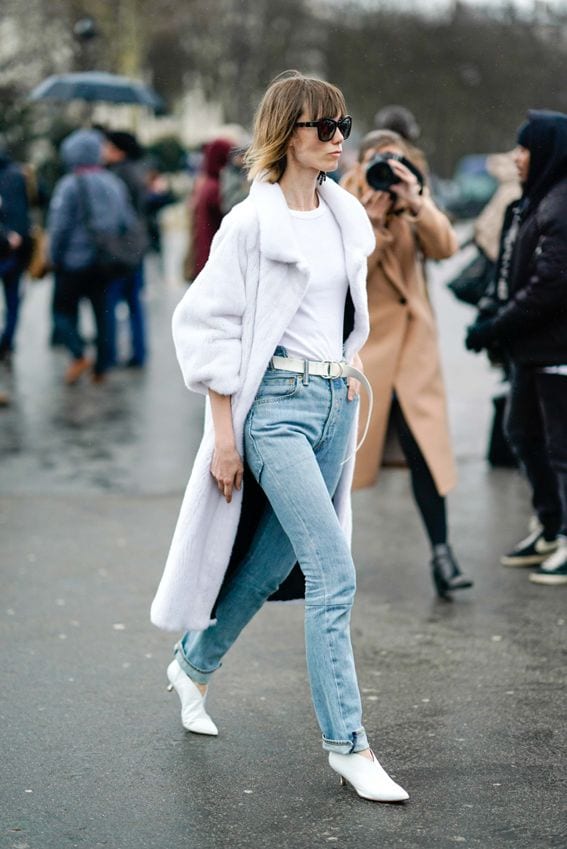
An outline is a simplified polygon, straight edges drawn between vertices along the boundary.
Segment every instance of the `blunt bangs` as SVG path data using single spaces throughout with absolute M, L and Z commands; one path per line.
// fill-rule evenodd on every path
M 341 91 L 333 85 L 322 81 L 310 79 L 306 80 L 305 93 L 302 106 L 305 107 L 310 116 L 308 120 L 316 120 L 326 117 L 330 118 L 343 117 L 346 115 L 346 104 Z

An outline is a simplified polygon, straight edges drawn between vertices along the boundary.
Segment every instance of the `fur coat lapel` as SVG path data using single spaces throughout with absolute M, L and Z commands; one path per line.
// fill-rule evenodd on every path
M 309 272 L 296 242 L 286 202 L 279 185 L 255 181 L 249 197 L 226 216 L 212 246 L 209 261 L 176 308 L 173 319 L 173 333 L 178 359 L 187 387 L 206 395 L 209 389 L 232 396 L 233 421 L 238 450 L 242 451 L 244 423 L 268 362 L 299 305 L 309 283 Z M 243 491 L 235 492 L 231 505 L 226 503 L 209 473 L 215 437 L 207 401 L 203 436 L 185 494 L 162 578 L 152 605 L 152 622 L 165 630 L 203 630 L 211 624 L 211 614 L 227 568 L 240 518 Z M 348 278 L 354 309 L 354 327 L 345 344 L 345 357 L 349 361 L 362 346 L 368 334 L 368 315 L 366 299 L 366 257 L 374 248 L 374 235 L 360 202 L 331 181 L 319 190 L 336 218 L 343 237 Z M 334 502 L 347 539 L 351 532 L 350 492 L 354 461 L 345 464 Z

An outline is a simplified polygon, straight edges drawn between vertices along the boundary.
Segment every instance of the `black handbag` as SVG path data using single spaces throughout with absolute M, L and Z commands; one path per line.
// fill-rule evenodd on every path
M 472 306 L 476 306 L 484 295 L 493 277 L 495 265 L 479 248 L 478 253 L 453 280 L 446 284 L 457 299 Z
M 149 241 L 146 229 L 143 223 L 135 216 L 130 226 L 125 226 L 118 232 L 114 232 L 99 230 L 94 226 L 92 218 L 92 208 L 89 201 L 87 188 L 84 180 L 78 177 L 79 198 L 86 226 L 94 243 L 96 251 L 96 265 L 107 277 L 118 277 L 135 271 L 142 261 L 149 246 Z

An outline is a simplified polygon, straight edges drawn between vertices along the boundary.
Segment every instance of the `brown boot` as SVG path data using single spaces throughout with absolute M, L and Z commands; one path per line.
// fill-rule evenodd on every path
M 64 380 L 67 385 L 72 385 L 76 383 L 82 375 L 92 367 L 91 361 L 84 357 L 72 360 L 65 374 Z

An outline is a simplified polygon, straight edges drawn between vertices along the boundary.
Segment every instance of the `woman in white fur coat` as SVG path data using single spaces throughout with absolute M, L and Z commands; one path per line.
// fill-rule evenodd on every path
M 314 707 L 331 767 L 363 797 L 379 801 L 404 801 L 409 795 L 386 775 L 370 748 L 362 722 L 362 712 L 350 638 L 350 615 L 355 589 L 355 572 L 350 550 L 351 517 L 350 497 L 361 373 L 358 352 L 367 337 L 366 258 L 376 242 L 363 207 L 350 194 L 324 177 L 336 168 L 352 123 L 341 92 L 333 85 L 288 71 L 270 85 L 257 111 L 253 140 L 247 155 L 253 185 L 249 197 L 228 214 L 215 238 L 208 262 L 175 311 L 172 328 L 178 357 L 187 388 L 207 395 L 205 430 L 182 505 L 165 570 L 152 607 L 152 622 L 166 630 L 185 630 L 166 675 L 181 699 L 183 727 L 196 733 L 214 735 L 219 731 L 204 707 L 208 681 L 239 634 L 268 597 L 293 597 L 298 574 L 304 580 L 306 655 Z

